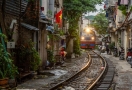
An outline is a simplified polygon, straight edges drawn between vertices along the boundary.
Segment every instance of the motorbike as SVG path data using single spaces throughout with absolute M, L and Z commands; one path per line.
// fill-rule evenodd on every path
M 120 60 L 124 60 L 125 59 L 124 56 L 124 49 L 125 48 L 121 47 L 121 51 L 119 51 L 120 53 L 119 58 Z
M 128 62 L 131 66 L 132 69 L 132 48 L 130 48 L 129 50 L 128 48 L 127 57 L 126 58 Z

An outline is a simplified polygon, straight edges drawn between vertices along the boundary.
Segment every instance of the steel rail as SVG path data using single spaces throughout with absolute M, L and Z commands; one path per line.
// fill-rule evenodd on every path
M 62 81 L 53 87 L 52 87 L 48 90 L 55 90 L 59 87 L 61 86 L 66 82 L 70 80 L 78 75 L 82 72 L 89 67 L 92 61 L 92 59 L 89 53 L 88 54 L 88 60 L 89 60 L 87 64 L 80 70 L 75 74 L 73 75 L 69 78 L 64 81 Z
M 103 70 L 97 79 L 89 86 L 87 90 L 92 90 L 92 89 L 95 85 L 102 77 L 107 69 L 108 69 L 106 60 L 101 56 L 95 52 L 93 50 L 93 52 L 99 56 L 102 60 L 104 63 L 104 67 L 103 65 L 104 69 Z

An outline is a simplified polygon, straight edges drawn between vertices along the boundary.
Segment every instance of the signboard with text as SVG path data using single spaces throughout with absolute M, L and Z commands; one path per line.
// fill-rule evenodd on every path
M 7 48 L 15 48 L 15 42 L 7 42 Z

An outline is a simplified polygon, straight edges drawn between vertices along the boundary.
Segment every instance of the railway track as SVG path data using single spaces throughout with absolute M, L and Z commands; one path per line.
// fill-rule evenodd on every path
M 50 84 L 50 87 L 44 88 L 42 89 L 45 90 L 67 90 L 68 87 L 69 88 L 73 88 L 73 90 L 108 90 L 111 85 L 114 75 L 114 67 L 111 61 L 106 58 L 101 57 L 101 56 L 96 53 L 92 51 L 89 51 L 87 59 L 88 59 L 88 61 L 86 65 L 86 66 L 83 67 L 80 71 L 71 73 L 71 77 L 66 77 L 66 75 L 63 79 L 63 77 L 59 79 L 59 81 Z M 68 89 L 69 90 L 71 89 Z
M 112 62 L 113 61 L 109 61 L 111 60 L 105 57 L 103 57 L 106 62 L 106 70 L 105 68 L 104 73 L 101 74 L 103 75 L 99 75 L 101 76 L 97 79 L 99 80 L 97 80 L 88 88 L 85 90 L 109 90 L 111 85 L 112 85 L 115 72 L 115 68 Z M 101 55 L 100 57 L 102 58 Z

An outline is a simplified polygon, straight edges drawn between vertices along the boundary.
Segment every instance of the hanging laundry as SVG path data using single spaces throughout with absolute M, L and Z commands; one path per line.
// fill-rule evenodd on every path
M 123 5 L 128 5 L 128 0 L 121 0 L 120 4 Z

